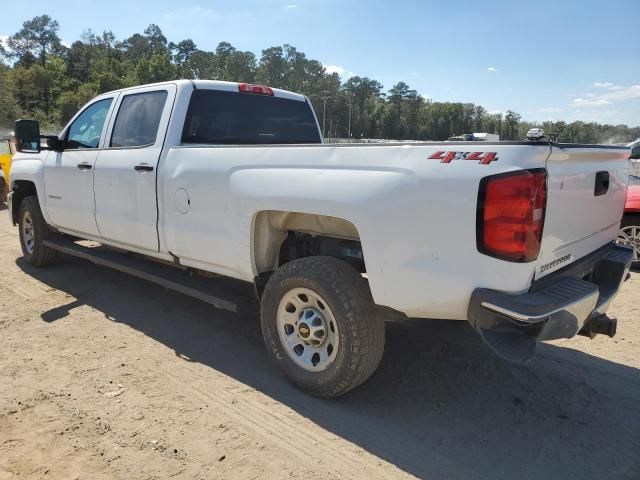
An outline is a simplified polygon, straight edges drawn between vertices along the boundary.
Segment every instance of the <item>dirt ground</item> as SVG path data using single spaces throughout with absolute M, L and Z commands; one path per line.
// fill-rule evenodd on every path
M 540 346 L 538 358 L 526 367 L 513 366 L 494 357 L 464 322 L 413 321 L 387 325 L 387 348 L 381 367 L 368 383 L 344 397 L 330 402 L 311 398 L 291 387 L 267 360 L 256 315 L 239 316 L 216 310 L 203 303 L 83 261 L 67 259 L 53 268 L 35 270 L 21 260 L 17 236 L 4 211 L 0 212 L 0 480 L 16 478 L 71 479 L 278 479 L 419 478 L 434 479 L 640 479 L 640 273 L 627 282 L 610 312 L 620 319 L 617 338 L 579 338 Z

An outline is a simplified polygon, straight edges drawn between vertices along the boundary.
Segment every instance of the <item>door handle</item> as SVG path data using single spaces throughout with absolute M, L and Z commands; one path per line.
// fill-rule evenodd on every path
M 146 164 L 139 164 L 134 167 L 134 170 L 141 173 L 150 172 L 154 170 L 154 167 L 150 165 Z
M 92 165 L 88 163 L 85 162 L 77 164 L 77 168 L 83 171 L 90 170 L 92 169 Z
M 609 180 L 610 182 L 609 172 L 605 171 L 601 171 L 596 173 L 595 182 L 594 192 L 594 196 L 600 196 L 606 194 L 609 188 Z

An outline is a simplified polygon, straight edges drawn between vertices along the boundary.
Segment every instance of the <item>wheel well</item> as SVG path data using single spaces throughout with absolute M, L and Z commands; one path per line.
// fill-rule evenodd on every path
M 13 184 L 12 213 L 11 213 L 13 222 L 15 225 L 18 221 L 18 214 L 21 202 L 25 197 L 32 196 L 37 196 L 37 191 L 34 183 L 30 181 L 22 180 L 16 180 Z
M 623 228 L 627 226 L 631 226 L 633 225 L 640 226 L 640 212 L 627 212 L 623 215 L 621 223 L 621 228 Z
M 254 224 L 253 241 L 253 257 L 257 273 L 262 276 L 271 272 L 280 266 L 298 258 L 321 255 L 339 258 L 351 264 L 362 273 L 366 271 L 359 233 L 354 225 L 349 221 L 336 217 L 295 212 L 271 211 L 263 211 L 256 216 Z

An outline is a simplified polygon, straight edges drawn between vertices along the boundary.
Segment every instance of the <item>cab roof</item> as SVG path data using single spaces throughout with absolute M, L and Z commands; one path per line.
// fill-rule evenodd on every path
M 179 88 L 187 88 L 207 90 L 217 90 L 224 91 L 239 92 L 239 87 L 243 82 L 233 82 L 214 80 L 197 80 L 182 79 L 178 80 L 148 84 L 134 86 L 103 93 L 99 96 L 115 93 L 133 91 L 137 89 L 158 86 L 171 85 L 175 85 Z M 303 101 L 307 100 L 305 96 L 301 94 L 285 90 L 270 87 L 273 91 L 275 97 L 285 98 L 293 100 Z

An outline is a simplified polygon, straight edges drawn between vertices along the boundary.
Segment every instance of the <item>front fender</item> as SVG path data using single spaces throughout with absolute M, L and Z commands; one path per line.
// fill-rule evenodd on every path
M 35 156 L 31 154 L 17 154 L 13 159 L 10 181 L 10 191 L 16 190 L 16 184 L 22 181 L 31 182 L 35 187 L 44 219 L 49 224 L 50 220 L 46 207 L 46 192 L 44 180 L 44 157 L 46 153 L 42 156 Z M 16 208 L 20 205 L 15 205 Z

